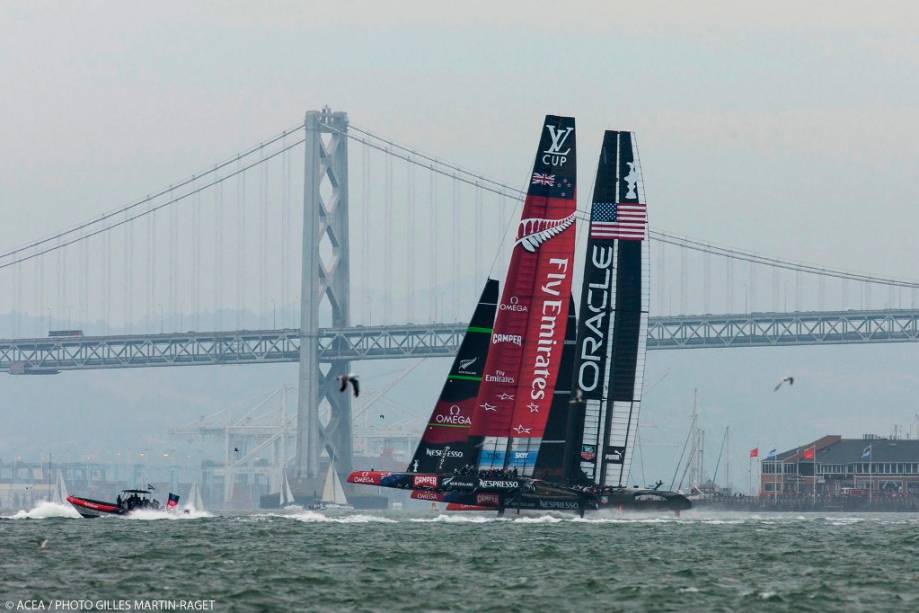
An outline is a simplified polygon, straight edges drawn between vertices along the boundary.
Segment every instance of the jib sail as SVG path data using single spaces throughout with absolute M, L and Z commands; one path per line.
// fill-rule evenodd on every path
M 424 473 L 445 472 L 477 462 L 469 447 L 469 436 L 476 398 L 489 348 L 489 342 L 496 311 L 498 295 L 498 280 L 489 279 L 484 288 L 441 393 L 407 471 Z
M 575 240 L 575 207 L 576 171 L 575 120 L 569 117 L 546 116 L 503 291 L 498 310 L 471 431 L 475 444 L 482 444 L 478 464 L 483 467 L 502 467 L 515 466 L 525 474 L 532 471 L 549 412 L 560 364 L 568 313 Z
M 601 485 L 625 485 L 628 478 L 638 421 L 645 357 L 649 302 L 649 248 L 647 238 L 647 210 L 634 136 L 631 132 L 607 131 L 604 136 L 592 202 L 581 302 L 575 382 L 583 397 L 581 442 L 579 454 L 580 468 L 588 479 Z

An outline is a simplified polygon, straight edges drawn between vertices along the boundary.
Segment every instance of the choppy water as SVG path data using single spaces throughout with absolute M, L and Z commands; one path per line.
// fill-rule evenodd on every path
M 7 601 L 39 600 L 214 599 L 216 610 L 549 610 L 582 611 L 654 610 L 735 611 L 919 610 L 919 515 L 747 514 L 685 513 L 680 519 L 668 514 L 651 516 L 593 515 L 584 520 L 560 516 L 494 518 L 467 514 L 353 514 L 333 516 L 306 511 L 294 514 L 178 515 L 150 511 L 135 518 L 73 519 L 69 508 L 45 505 L 0 523 L 0 611 Z

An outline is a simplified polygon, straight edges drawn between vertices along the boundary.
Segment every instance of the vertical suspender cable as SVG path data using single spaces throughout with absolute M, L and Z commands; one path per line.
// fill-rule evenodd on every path
M 111 323 L 112 283 L 112 251 L 111 247 L 112 233 L 107 231 L 104 235 L 105 262 L 104 263 L 104 294 L 103 298 L 104 302 L 103 312 L 104 322 L 104 334 L 111 334 Z
M 414 322 L 414 312 L 415 294 L 414 290 L 415 268 L 414 246 L 416 239 L 416 214 L 414 164 L 406 164 L 406 178 L 408 194 L 409 208 L 408 222 L 405 226 L 407 235 L 404 244 L 406 260 L 405 273 L 408 286 L 406 291 L 407 321 Z
M 710 302 L 710 254 L 706 253 L 702 253 L 703 263 L 703 312 L 707 314 L 711 313 Z
M 80 289 L 80 308 L 79 319 L 81 327 L 88 323 L 89 311 L 90 279 L 89 264 L 89 240 L 83 240 L 81 246 L 81 250 L 80 254 L 81 260 Z
M 35 313 L 38 323 L 38 327 L 35 334 L 37 336 L 41 335 L 41 325 L 42 319 L 45 313 L 44 296 L 44 257 L 35 258 L 36 277 L 35 292 Z
M 267 311 L 267 286 L 268 278 L 267 255 L 267 226 L 268 204 L 268 165 L 264 160 L 264 147 L 260 153 L 261 162 L 260 173 L 259 234 L 259 268 L 257 274 L 259 282 L 259 321 L 262 328 L 268 328 Z
M 13 278 L 15 297 L 15 301 L 13 333 L 13 337 L 20 337 L 21 333 L 22 303 L 22 269 L 24 265 L 21 263 L 15 266 L 15 270 Z
M 733 259 L 727 257 L 726 262 L 726 298 L 727 306 L 725 312 L 729 313 L 734 312 L 734 280 Z
M 279 229 L 280 239 L 280 274 L 281 274 L 279 307 L 282 313 L 281 322 L 281 327 L 287 327 L 286 319 L 283 315 L 290 298 L 288 294 L 289 289 L 290 261 L 293 256 L 290 252 L 290 192 L 290 158 L 289 151 L 283 152 L 282 164 L 281 225 Z
M 452 236 L 451 263 L 452 277 L 451 275 L 452 296 L 451 300 L 453 309 L 452 313 L 452 317 L 455 322 L 459 317 L 458 311 L 459 295 L 459 251 L 460 253 L 459 244 L 461 238 L 459 215 L 459 182 L 454 179 L 452 182 Z
M 180 310 L 178 307 L 178 259 L 177 255 L 178 245 L 178 207 L 170 207 L 169 250 L 169 309 L 170 317 L 175 317 Z M 170 324 L 170 329 L 173 329 L 176 324 Z M 171 191 L 168 198 L 172 198 Z
M 391 155 L 385 155 L 385 166 L 384 206 L 385 224 L 384 251 L 384 274 L 380 290 L 384 292 L 384 308 L 383 323 L 388 324 L 392 323 L 392 286 L 394 281 L 392 273 L 392 264 L 393 252 L 392 248 L 393 234 L 393 159 Z
M 246 181 L 245 172 L 241 172 L 237 177 L 237 186 L 236 203 L 237 207 L 236 274 L 236 329 L 244 329 L 244 291 L 246 260 L 245 206 L 246 192 Z M 237 160 L 237 169 L 241 168 L 241 162 Z
M 483 231 L 482 224 L 483 192 L 481 189 L 475 189 L 475 195 L 474 248 L 475 252 L 474 257 L 474 266 L 475 276 L 473 281 L 473 285 L 484 283 L 482 268 L 482 256 L 483 246 L 482 235 Z
M 371 152 L 369 147 L 362 146 L 362 186 L 361 213 L 358 217 L 361 225 L 360 261 L 362 302 L 361 300 L 361 312 L 364 324 L 372 323 L 372 314 L 371 299 L 369 289 L 369 271 L 371 260 L 370 256 L 369 229 L 371 222 L 372 209 L 370 199 L 371 165 Z
M 825 277 L 821 276 L 818 276 L 818 310 L 822 310 L 824 308 L 825 300 Z
M 754 305 L 756 300 L 756 271 L 754 263 L 751 261 L 749 264 L 749 278 L 748 282 L 749 296 L 749 302 L 748 313 L 752 313 L 755 309 Z
M 214 330 L 221 330 L 223 326 L 222 318 L 223 296 L 223 284 L 224 262 L 223 256 L 224 226 L 223 195 L 223 182 L 216 185 L 213 204 L 215 233 L 214 248 L 214 265 L 215 269 L 214 280 Z
M 772 270 L 772 311 L 777 313 L 780 309 L 780 296 L 779 298 L 780 288 L 779 269 L 773 265 Z
M 688 298 L 687 294 L 688 290 L 687 275 L 688 274 L 687 267 L 688 269 L 687 263 L 688 253 L 687 249 L 684 247 L 680 249 L 680 314 L 686 314 L 688 309 Z
M 438 318 L 438 300 L 437 296 L 438 288 L 437 284 L 438 262 L 438 243 L 436 238 L 437 234 L 437 215 L 438 209 L 437 202 L 437 177 L 436 173 L 432 171 L 429 176 L 430 206 L 430 230 L 428 233 L 430 244 L 429 252 L 431 256 L 430 269 L 430 289 L 429 293 L 430 303 L 430 317 L 432 322 L 436 322 Z
M 189 242 L 192 247 L 192 257 L 191 286 L 190 290 L 192 317 L 192 326 L 194 330 L 200 330 L 200 287 L 201 279 L 200 275 L 201 261 L 201 249 L 202 237 L 200 236 L 201 228 L 200 217 L 201 219 L 201 194 L 197 193 L 195 197 L 194 205 L 192 213 L 192 231 Z
M 134 224 L 125 222 L 124 227 L 124 244 L 126 255 L 123 271 L 124 279 L 124 332 L 127 333 L 133 326 L 133 283 L 135 271 L 134 262 L 134 251 L 133 232 Z M 130 214 L 125 211 L 126 220 Z

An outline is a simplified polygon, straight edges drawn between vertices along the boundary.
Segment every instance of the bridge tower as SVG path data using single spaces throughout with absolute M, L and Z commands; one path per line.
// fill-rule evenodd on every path
M 347 474 L 352 468 L 351 396 L 337 391 L 337 376 L 349 372 L 350 362 L 338 360 L 320 366 L 319 345 L 320 312 L 323 318 L 323 325 L 346 326 L 350 325 L 348 197 L 348 120 L 346 112 L 333 112 L 326 106 L 322 111 L 308 111 L 305 116 L 305 159 L 301 291 L 301 338 L 299 361 L 299 392 L 297 421 L 296 484 L 302 494 L 318 488 L 320 473 L 320 455 L 323 448 L 334 458 L 339 474 Z M 329 421 L 323 425 L 320 421 L 320 407 L 323 402 L 329 406 Z

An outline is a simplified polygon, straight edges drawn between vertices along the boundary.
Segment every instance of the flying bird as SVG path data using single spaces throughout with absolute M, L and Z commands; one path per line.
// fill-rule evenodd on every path
M 339 391 L 343 392 L 347 389 L 349 382 L 353 389 L 354 397 L 359 397 L 359 387 L 358 376 L 349 372 L 348 374 L 339 375 L 338 378 L 340 385 Z
M 787 376 L 779 381 L 775 386 L 773 391 L 777 391 L 786 381 L 790 387 L 794 385 L 794 376 Z
M 236 453 L 239 453 L 240 451 L 238 447 L 234 447 L 233 451 Z

